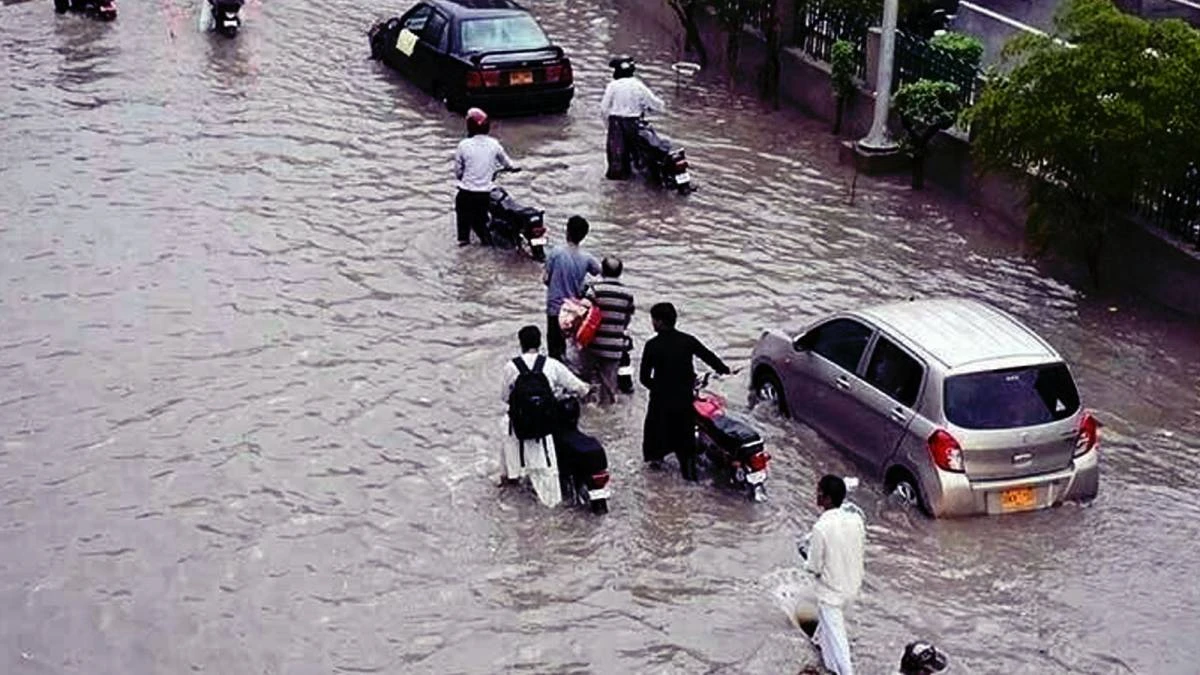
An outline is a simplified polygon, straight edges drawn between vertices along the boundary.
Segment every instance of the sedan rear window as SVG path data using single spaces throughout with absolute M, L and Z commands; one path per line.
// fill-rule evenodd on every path
M 466 20 L 461 23 L 460 37 L 463 53 L 533 49 L 542 49 L 550 46 L 550 42 L 534 19 L 526 15 Z
M 945 381 L 945 410 L 948 421 L 958 426 L 970 429 L 1000 429 L 1032 426 L 1069 418 L 1078 411 L 1080 403 L 1076 386 L 1065 364 L 1058 363 L 1035 366 L 967 374 L 950 377 Z

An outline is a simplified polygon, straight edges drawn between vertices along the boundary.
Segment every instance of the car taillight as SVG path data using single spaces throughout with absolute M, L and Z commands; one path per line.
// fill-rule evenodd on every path
M 500 76 L 499 71 L 493 70 L 485 70 L 481 71 L 468 71 L 466 75 L 466 88 L 492 87 L 499 86 Z
M 928 440 L 928 449 L 935 464 L 941 469 L 946 471 L 963 472 L 964 468 L 962 450 L 956 439 L 945 430 L 937 429 Z
M 1098 447 L 1100 439 L 1100 434 L 1099 430 L 1102 425 L 1090 412 L 1085 412 L 1080 421 L 1077 440 L 1077 446 L 1074 455 L 1077 457 L 1085 454 Z
M 545 82 L 558 82 L 562 78 L 563 70 L 563 66 L 561 65 L 550 65 L 545 68 Z
M 610 477 L 608 472 L 600 472 L 591 476 L 591 489 L 603 489 L 608 484 Z
M 748 461 L 749 468 L 754 472 L 764 471 L 767 467 L 770 457 L 769 453 L 763 452 L 759 452 L 750 457 Z
M 573 70 L 569 61 L 563 63 L 561 81 L 565 84 L 569 84 L 573 83 Z

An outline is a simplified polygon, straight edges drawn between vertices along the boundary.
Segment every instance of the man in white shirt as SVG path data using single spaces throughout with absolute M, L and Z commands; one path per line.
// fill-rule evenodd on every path
M 601 104 L 601 110 L 608 123 L 607 148 L 608 163 L 606 177 L 615 180 L 625 180 L 631 176 L 631 155 L 637 139 L 638 121 L 646 111 L 661 112 L 665 109 L 665 103 L 634 75 L 635 65 L 631 58 L 622 57 L 611 60 L 610 66 L 614 68 L 613 80 L 607 86 Z
M 490 193 L 494 186 L 493 175 L 498 168 L 518 170 L 498 141 L 490 136 L 490 121 L 486 113 L 478 108 L 471 108 L 466 115 L 468 137 L 458 144 L 455 156 L 455 174 L 458 190 L 455 203 L 458 243 L 461 247 L 469 244 L 471 230 L 475 231 L 482 243 L 490 244 L 490 236 L 486 227 L 487 222 Z
M 512 433 L 511 423 L 506 421 L 510 441 L 502 444 L 502 483 L 515 482 L 527 474 L 540 501 L 548 507 L 556 506 L 562 500 L 553 436 L 548 434 L 541 438 L 522 440 Z M 566 366 L 556 359 L 541 355 L 541 330 L 536 326 L 530 325 L 522 328 L 518 333 L 522 354 L 518 357 L 530 371 L 537 372 L 537 361 L 542 360 L 540 372 L 544 375 L 555 398 L 560 399 L 572 396 L 583 397 L 589 392 L 590 386 L 575 376 Z M 501 399 L 508 404 L 521 371 L 513 359 L 506 363 L 503 375 Z
M 838 675 L 853 675 L 854 671 L 845 626 L 843 611 L 857 596 L 861 588 L 864 570 L 865 525 L 860 510 L 848 503 L 843 506 L 847 489 L 844 480 L 838 476 L 826 475 L 818 483 L 817 502 L 824 511 L 813 526 L 807 541 L 807 549 L 801 548 L 801 555 L 805 557 L 805 569 L 813 575 L 818 609 L 818 623 L 813 639 L 821 651 L 825 667 Z

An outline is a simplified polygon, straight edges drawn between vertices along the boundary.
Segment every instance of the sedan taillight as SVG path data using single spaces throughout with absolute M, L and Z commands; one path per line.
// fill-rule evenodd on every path
M 495 70 L 474 70 L 466 72 L 466 87 L 471 88 L 492 87 L 499 86 L 500 80 L 500 73 Z

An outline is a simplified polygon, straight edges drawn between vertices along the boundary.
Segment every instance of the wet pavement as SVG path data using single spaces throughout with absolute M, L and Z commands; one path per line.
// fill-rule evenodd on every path
M 762 506 L 640 467 L 641 394 L 616 410 L 586 409 L 583 425 L 607 444 L 616 491 L 608 517 L 540 508 L 526 493 L 496 489 L 499 370 L 522 324 L 543 321 L 539 267 L 517 256 L 452 244 L 450 158 L 462 121 L 367 58 L 365 28 L 385 12 L 346 2 L 250 4 L 245 31 L 234 42 L 198 34 L 190 5 L 124 2 L 115 25 L 55 17 L 48 1 L 0 7 L 0 423 L 0 671 L 7 673 L 787 673 L 812 656 L 757 585 L 762 574 L 795 562 L 794 536 L 814 519 L 813 486 L 820 474 L 855 470 L 812 432 L 761 410 L 752 412 L 773 453 L 772 501 Z M 1141 303 L 1100 299 L 1045 274 L 1004 234 L 945 201 L 863 178 L 853 205 L 824 127 L 735 95 L 715 81 L 675 93 L 666 48 L 606 0 L 534 3 L 544 24 L 574 57 L 580 93 L 568 116 L 498 122 L 495 132 L 528 170 L 505 183 L 557 226 L 576 211 L 592 219 L 591 251 L 621 253 L 641 310 L 633 325 L 639 349 L 650 331 L 647 307 L 665 299 L 682 307 L 681 322 L 734 364 L 745 363 L 760 330 L 866 302 L 938 294 L 967 294 L 1013 312 L 1047 337 L 1072 362 L 1085 400 L 1105 421 L 1101 496 L 1094 504 L 1003 518 L 932 522 L 889 501 L 868 481 L 855 497 L 869 515 L 867 582 L 849 629 L 861 673 L 889 673 L 909 638 L 932 638 L 955 658 L 960 673 L 1194 673 L 1200 656 L 1196 544 L 1200 537 L 1200 329 Z M 632 50 L 672 108 L 658 127 L 684 141 L 702 190 L 684 199 L 603 179 L 603 128 L 597 111 L 609 53 Z M 727 383 L 735 408 L 745 411 L 745 376 Z

